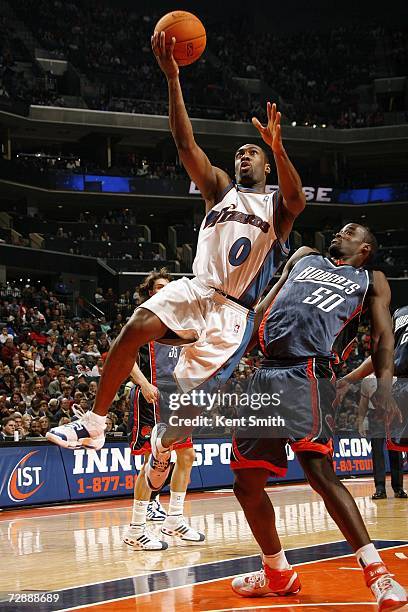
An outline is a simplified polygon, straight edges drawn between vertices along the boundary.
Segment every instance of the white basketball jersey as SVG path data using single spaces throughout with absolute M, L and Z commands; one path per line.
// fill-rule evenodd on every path
M 249 308 L 256 304 L 277 268 L 289 250 L 287 244 L 282 245 L 276 235 L 275 225 L 278 212 L 278 192 L 267 193 L 257 193 L 250 189 L 239 188 L 232 186 L 220 202 L 212 208 L 202 222 L 198 238 L 197 251 L 193 266 L 193 271 L 196 277 L 207 286 L 216 288 L 237 299 Z

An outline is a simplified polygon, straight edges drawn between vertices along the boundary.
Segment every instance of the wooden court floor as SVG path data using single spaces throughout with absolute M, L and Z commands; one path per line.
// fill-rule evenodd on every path
M 347 544 L 326 512 L 322 501 L 307 485 L 272 486 L 267 490 L 274 503 L 279 531 L 290 562 L 297 565 L 302 583 L 302 591 L 295 597 L 244 599 L 234 594 L 230 587 L 231 577 L 260 567 L 259 550 L 250 532 L 241 509 L 230 491 L 187 494 L 186 514 L 194 527 L 207 535 L 203 545 L 181 546 L 171 542 L 168 551 L 150 552 L 134 551 L 122 542 L 122 531 L 130 520 L 132 499 L 4 512 L 0 514 L 0 611 L 31 610 L 47 612 L 60 610 L 125 611 L 165 611 L 169 612 L 255 610 L 274 609 L 294 612 L 300 610 L 328 612 L 376 610 L 375 604 Z M 383 550 L 383 557 L 402 584 L 408 589 L 408 500 L 396 500 L 391 496 L 386 500 L 372 501 L 373 483 L 368 480 L 346 481 L 368 526 L 371 536 Z M 150 523 L 152 529 L 158 531 L 161 526 Z M 10 602 L 11 593 L 21 594 Z

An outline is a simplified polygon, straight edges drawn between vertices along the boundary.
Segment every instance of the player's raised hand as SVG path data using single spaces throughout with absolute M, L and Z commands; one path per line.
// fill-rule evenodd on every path
M 253 117 L 252 119 L 252 123 L 259 132 L 264 142 L 270 146 L 273 152 L 278 154 L 284 152 L 281 133 L 281 113 L 277 110 L 276 103 L 267 102 L 267 115 L 268 121 L 266 126 L 263 126 L 257 118 Z
M 179 68 L 174 58 L 173 53 L 176 41 L 177 40 L 173 37 L 170 44 L 166 48 L 165 41 L 165 32 L 155 32 L 151 38 L 151 43 L 153 52 L 160 67 L 168 79 L 175 77 L 179 74 Z

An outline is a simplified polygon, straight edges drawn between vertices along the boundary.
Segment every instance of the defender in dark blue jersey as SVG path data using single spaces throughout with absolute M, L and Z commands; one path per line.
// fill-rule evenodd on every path
M 394 375 L 400 378 L 408 378 L 408 306 L 404 306 L 396 310 L 393 315 L 394 334 L 395 340 L 394 363 Z
M 383 452 L 384 440 L 389 451 L 397 451 L 398 455 L 393 455 L 392 463 L 395 468 L 393 487 L 396 498 L 408 499 L 408 495 L 402 487 L 402 457 L 399 453 L 408 451 L 408 305 L 395 310 L 392 318 L 395 343 L 394 356 L 394 375 L 396 379 L 393 389 L 393 394 L 400 411 L 399 418 L 389 423 L 383 419 L 376 427 L 374 435 L 372 434 L 374 471 L 378 468 L 377 477 L 379 484 L 373 498 L 380 499 L 386 497 L 385 486 L 385 470 Z M 339 392 L 339 397 L 343 397 L 348 390 L 349 384 L 363 379 L 375 372 L 371 357 L 369 357 L 357 368 L 340 380 L 338 384 Z
M 167 470 L 170 487 L 170 502 L 167 516 L 160 504 L 154 499 L 153 507 L 149 508 L 153 490 L 159 492 L 164 484 L 159 487 L 148 486 L 145 479 L 145 467 L 150 457 L 151 449 L 151 432 L 157 421 L 164 418 L 168 408 L 168 398 L 174 387 L 173 374 L 179 358 L 180 348 L 176 346 L 162 345 L 155 342 L 151 342 L 141 348 L 138 359 L 131 371 L 131 377 L 135 384 L 130 394 L 130 410 L 128 426 L 128 436 L 132 454 L 137 455 L 144 454 L 144 463 L 135 482 L 134 501 L 131 522 L 124 534 L 123 541 L 137 550 L 149 551 L 154 550 L 163 550 L 167 548 L 167 542 L 160 540 L 146 528 L 146 519 L 164 521 L 160 532 L 164 535 L 177 537 L 185 542 L 204 542 L 205 536 L 190 527 L 183 515 L 184 501 L 195 455 L 191 437 L 175 445 L 176 463 L 170 477 L 170 465 Z M 173 279 L 165 268 L 157 272 L 151 272 L 140 287 L 140 293 L 146 298 L 156 294 Z
M 311 485 L 322 497 L 329 513 L 353 548 L 359 564 L 363 568 L 367 584 L 377 599 L 379 610 L 397 609 L 408 602 L 405 591 L 392 578 L 371 541 L 354 499 L 335 474 L 332 461 L 332 404 L 335 397 L 335 382 L 331 364 L 345 359 L 356 333 L 361 310 L 367 308 L 371 317 L 372 351 L 373 363 L 380 383 L 376 393 L 383 406 L 394 415 L 395 405 L 391 394 L 394 346 L 391 319 L 389 311 L 390 291 L 388 283 L 382 272 L 369 273 L 364 267 L 376 250 L 376 240 L 368 229 L 358 224 L 348 224 L 335 235 L 329 250 L 330 259 L 307 247 L 300 248 L 289 260 L 280 279 L 257 310 L 258 320 L 262 319 L 259 329 L 259 338 L 265 357 L 262 367 L 254 374 L 249 393 L 263 393 L 268 397 L 280 396 L 281 403 L 277 408 L 269 407 L 269 413 L 289 418 L 277 433 L 266 427 L 262 436 L 248 426 L 238 431 L 233 442 L 231 464 L 235 477 L 234 491 L 262 552 L 263 566 L 262 571 L 233 579 L 232 588 L 237 594 L 249 597 L 276 594 L 296 594 L 301 588 L 297 574 L 288 564 L 277 533 L 273 506 L 264 488 L 271 473 L 283 475 L 287 469 L 286 444 L 290 443 Z

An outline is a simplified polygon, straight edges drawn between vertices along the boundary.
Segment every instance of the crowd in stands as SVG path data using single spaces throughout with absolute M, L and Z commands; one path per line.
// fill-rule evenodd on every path
M 388 76 L 400 72 L 408 54 L 404 29 L 391 29 L 368 22 L 364 25 L 338 25 L 324 29 L 308 29 L 290 33 L 274 28 L 257 31 L 240 15 L 228 15 L 228 28 L 220 15 L 216 17 L 210 12 L 201 17 L 209 22 L 208 51 L 194 66 L 182 69 L 183 92 L 190 116 L 230 120 L 247 121 L 254 115 L 264 119 L 264 95 L 273 95 L 288 119 L 302 125 L 342 128 L 376 126 L 384 124 L 383 108 L 372 97 L 371 108 L 360 109 L 358 87 L 370 85 L 376 76 Z M 78 1 L 16 0 L 13 9 L 32 31 L 39 43 L 56 57 L 67 59 L 94 83 L 94 93 L 87 98 L 88 106 L 93 109 L 146 114 L 168 114 L 166 82 L 151 53 L 150 38 L 159 14 L 144 14 L 128 7 L 94 0 L 84 3 Z M 34 103 L 64 105 L 63 96 L 44 88 L 33 95 Z M 251 93 L 237 82 L 236 78 L 261 79 L 263 95 Z M 388 74 L 379 74 L 380 54 Z
M 102 168 L 95 160 L 85 159 L 76 153 L 51 152 L 39 151 L 34 153 L 20 152 L 16 154 L 13 161 L 20 170 L 27 170 L 30 174 L 35 169 L 44 176 L 51 171 L 65 170 L 80 174 L 92 174 L 116 176 L 126 176 L 153 179 L 165 178 L 173 180 L 186 179 L 186 173 L 182 166 L 174 160 L 156 160 L 134 152 L 120 155 L 113 165 L 109 168 Z
M 97 288 L 93 299 L 99 311 L 97 316 L 86 315 L 78 316 L 77 306 L 73 303 L 69 289 L 61 282 L 52 290 L 45 287 L 12 283 L 0 287 L 0 441 L 42 439 L 51 426 L 68 422 L 92 407 L 105 359 L 110 346 L 137 305 L 142 302 L 138 287 L 133 293 L 128 291 L 118 296 L 112 288 Z M 107 433 L 111 436 L 125 435 L 129 413 L 129 384 L 124 384 L 118 392 L 109 410 Z M 232 378 L 228 390 L 238 394 L 244 390 L 249 377 L 260 362 L 261 354 L 256 351 L 242 359 Z M 345 400 L 337 418 L 338 430 L 355 432 L 355 420 L 358 391 L 356 387 Z M 359 333 L 359 340 L 347 364 L 338 369 L 340 376 L 358 364 L 369 354 L 370 340 L 368 328 L 362 324 Z M 233 415 L 234 406 L 217 408 L 220 414 Z
M 74 315 L 73 304 L 69 294 L 49 290 L 45 287 L 8 285 L 0 288 L 0 320 L 3 324 L 0 336 L 0 416 L 2 423 L 0 438 L 14 439 L 14 429 L 18 431 L 19 439 L 42 437 L 51 426 L 70 421 L 78 410 L 88 410 L 92 405 L 103 366 L 103 360 L 113 339 L 117 336 L 139 299 L 136 291 L 134 297 L 127 293 L 117 297 L 111 288 L 104 292 L 98 289 L 98 307 L 107 313 L 109 320 L 104 316 L 83 318 Z M 125 431 L 128 403 L 126 394 L 120 393 L 112 405 L 110 415 L 111 430 Z

